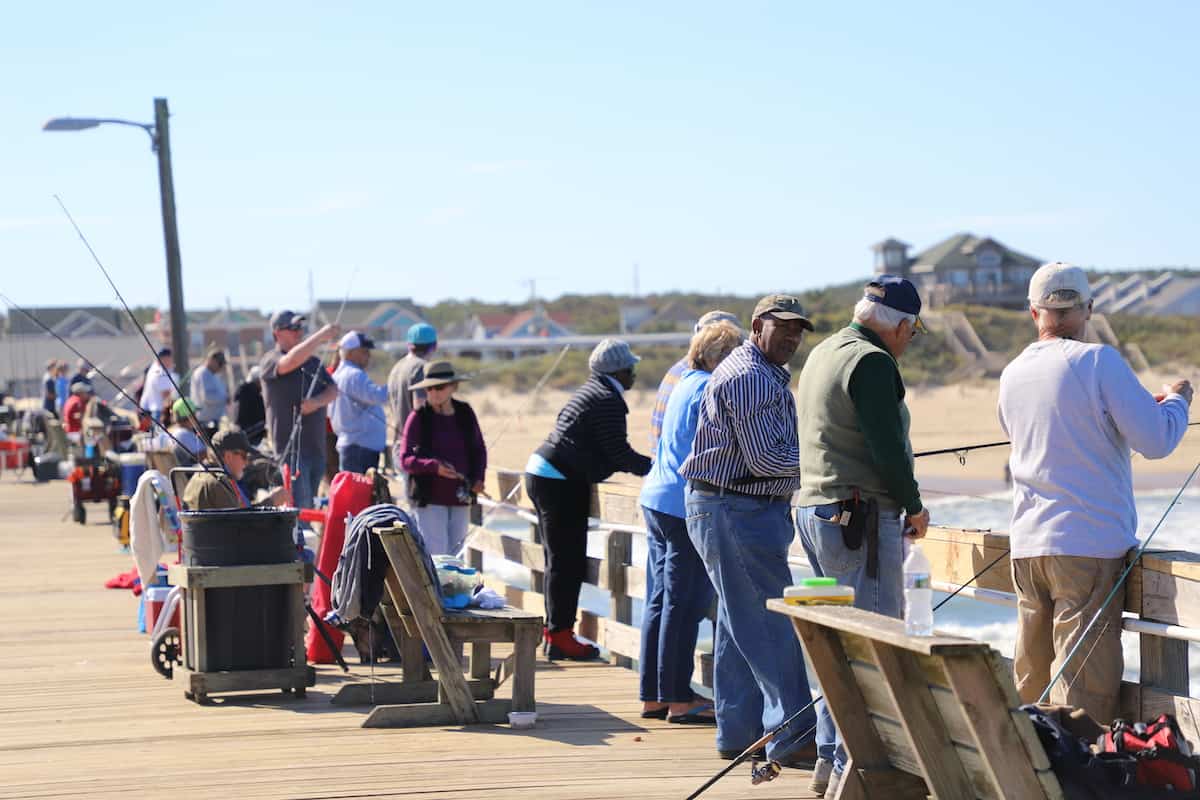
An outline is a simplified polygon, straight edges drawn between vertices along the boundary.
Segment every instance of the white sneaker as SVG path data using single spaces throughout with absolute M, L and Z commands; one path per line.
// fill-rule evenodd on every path
M 819 758 L 816 763 L 813 770 L 808 789 L 819 797 L 823 797 L 827 791 L 833 771 L 833 762 L 827 759 Z
M 830 775 L 827 787 L 823 796 L 827 796 L 831 798 L 836 797 L 838 788 L 844 774 L 835 771 Z

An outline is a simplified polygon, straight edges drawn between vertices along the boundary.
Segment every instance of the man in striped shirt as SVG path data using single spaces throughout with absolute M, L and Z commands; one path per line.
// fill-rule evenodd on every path
M 732 760 L 751 744 L 810 702 L 811 696 L 800 647 L 788 620 L 765 609 L 766 598 L 780 597 L 791 579 L 786 555 L 794 533 L 789 516 L 791 495 L 799 486 L 799 452 L 795 402 L 789 388 L 790 374 L 786 366 L 812 323 L 804 317 L 797 297 L 771 294 L 755 305 L 750 340 L 732 352 L 714 372 L 704 396 L 692 450 L 679 472 L 687 480 L 686 503 L 688 533 L 703 561 L 719 597 L 714 653 L 714 680 L 718 754 Z M 811 767 L 816 752 L 813 743 L 803 744 L 798 737 L 815 725 L 816 714 L 809 710 L 771 742 L 767 757 L 783 764 Z

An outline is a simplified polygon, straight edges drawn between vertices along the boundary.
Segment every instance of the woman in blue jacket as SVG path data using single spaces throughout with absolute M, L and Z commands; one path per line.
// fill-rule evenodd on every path
M 686 482 L 677 471 L 689 454 L 696 431 L 701 402 L 712 371 L 744 339 L 741 329 L 727 321 L 709 325 L 694 334 L 687 357 L 688 367 L 669 396 L 653 467 L 643 483 L 640 501 L 647 526 L 647 600 L 643 616 L 640 658 L 642 717 L 664 719 L 674 723 L 716 725 L 713 704 L 693 694 L 691 683 L 698 628 L 715 595 L 704 566 L 689 537 L 685 521 L 684 492 Z

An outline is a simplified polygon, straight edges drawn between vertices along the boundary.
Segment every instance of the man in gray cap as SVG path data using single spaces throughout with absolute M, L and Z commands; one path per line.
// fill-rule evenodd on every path
M 1084 271 L 1059 261 L 1040 267 L 1030 281 L 1028 300 L 1039 338 L 1007 366 L 1001 376 L 998 413 L 1002 427 L 1012 441 L 1009 462 L 1013 486 L 1013 514 L 1010 529 L 1012 576 L 1018 600 L 1018 625 L 1013 667 L 1017 691 L 1025 703 L 1036 702 L 1071 650 L 1086 633 L 1088 637 L 1049 694 L 1050 703 L 1082 707 L 1104 724 L 1116 717 L 1123 662 L 1120 635 L 1125 586 L 1103 607 L 1124 567 L 1126 552 L 1136 544 L 1137 517 L 1132 486 L 1131 449 L 1152 460 L 1168 456 L 1186 433 L 1193 388 L 1186 379 L 1163 386 L 1159 395 L 1147 391 L 1116 349 L 1083 341 L 1092 309 L 1091 290 Z
M 714 682 L 718 753 L 731 759 L 812 701 L 800 647 L 787 618 L 766 611 L 765 600 L 780 597 L 792 580 L 786 556 L 794 534 L 789 515 L 791 494 L 800 486 L 795 402 L 789 388 L 790 374 L 786 365 L 800 344 L 803 332 L 814 329 L 794 295 L 775 294 L 762 298 L 754 309 L 750 340 L 734 350 L 714 371 L 702 400 L 693 448 L 678 473 L 689 481 L 685 496 L 688 533 L 719 596 L 714 652 Z M 769 744 L 768 757 L 785 765 L 812 765 L 816 746 L 803 744 L 800 737 L 813 726 L 816 716 L 810 709 Z
M 604 481 L 617 470 L 644 476 L 650 471 L 651 459 L 631 449 L 627 434 L 627 406 L 622 395 L 635 384 L 635 364 L 640 360 L 623 340 L 605 339 L 596 346 L 589 359 L 591 374 L 588 380 L 578 389 L 558 415 L 555 429 L 526 463 L 526 490 L 537 512 L 545 554 L 545 586 L 547 622 L 545 651 L 548 657 L 584 660 L 599 657 L 598 648 L 577 639 L 574 632 L 580 590 L 587 572 L 587 532 L 592 484 Z
M 651 416 L 650 427 L 650 453 L 656 452 L 661 435 L 662 425 L 670 395 L 682 376 L 689 369 L 687 353 L 671 367 L 660 382 Z M 741 327 L 735 314 L 720 310 L 713 310 L 702 315 L 695 324 L 693 333 L 697 333 L 704 327 L 724 320 Z
M 302 508 L 311 508 L 325 471 L 326 457 L 326 408 L 336 397 L 338 389 L 315 354 L 324 343 L 336 341 L 341 330 L 335 325 L 326 325 L 308 337 L 304 337 L 306 318 L 284 309 L 273 315 L 271 325 L 276 347 L 264 355 L 260 363 L 267 427 L 276 456 L 285 464 L 299 467 L 299 474 L 293 483 L 296 505 Z

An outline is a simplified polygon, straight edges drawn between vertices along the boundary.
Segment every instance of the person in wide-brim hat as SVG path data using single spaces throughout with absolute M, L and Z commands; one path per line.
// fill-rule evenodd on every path
M 429 552 L 433 554 L 457 554 L 465 541 L 469 523 L 469 508 L 475 495 L 482 492 L 487 459 L 486 446 L 475 414 L 469 404 L 453 397 L 460 382 L 467 380 L 447 360 L 427 364 L 423 380 L 411 385 L 410 390 L 425 390 L 425 403 L 410 413 L 405 423 L 399 449 L 400 466 L 408 476 L 407 488 L 410 501 Z
M 427 390 L 432 387 L 441 386 L 451 383 L 457 383 L 469 381 L 469 377 L 457 373 L 451 363 L 447 361 L 437 361 L 429 364 L 424 371 L 425 378 L 409 387 L 413 390 L 420 389 Z

